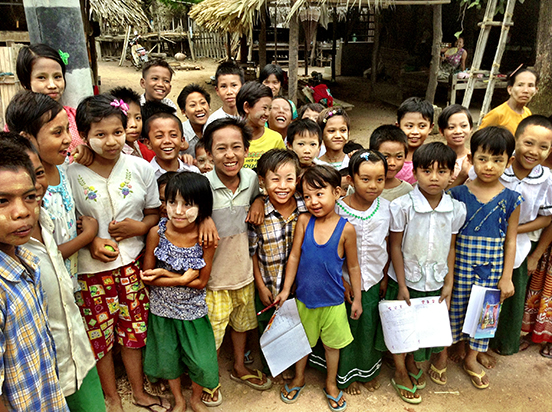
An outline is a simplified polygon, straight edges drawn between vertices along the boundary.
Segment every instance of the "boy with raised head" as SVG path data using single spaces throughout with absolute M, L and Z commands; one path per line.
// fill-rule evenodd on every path
M 322 144 L 322 132 L 317 123 L 309 118 L 299 119 L 291 123 L 288 128 L 287 139 L 287 147 L 295 152 L 298 156 L 301 168 L 303 171 L 314 164 L 324 163 L 318 160 L 319 151 Z
M 252 371 L 245 367 L 244 358 L 247 331 L 257 327 L 257 322 L 254 303 L 255 292 L 252 260 L 249 256 L 248 227 L 251 211 L 250 205 L 260 194 L 257 174 L 251 170 L 243 168 L 244 160 L 248 150 L 251 137 L 251 132 L 242 121 L 234 118 L 218 119 L 206 127 L 204 137 L 206 152 L 212 156 L 214 163 L 214 169 L 206 174 L 210 182 L 213 194 L 213 210 L 212 217 L 217 228 L 220 240 L 214 256 L 211 274 L 207 287 L 206 299 L 209 316 L 214 332 L 217 349 L 221 346 L 227 326 L 230 325 L 234 356 L 234 361 L 231 379 L 245 384 L 257 390 L 268 390 L 273 382 L 259 371 Z
M 374 130 L 370 138 L 370 149 L 376 150 L 383 154 L 387 158 L 388 170 L 386 176 L 385 187 L 381 195 L 385 199 L 391 201 L 413 190 L 411 183 L 398 179 L 397 175 L 403 168 L 408 150 L 408 142 L 406 134 L 398 127 L 394 125 L 383 125 Z
M 39 208 L 36 196 L 37 191 L 34 167 L 24 149 L 3 141 L 0 145 L 0 357 L 0 380 L 1 394 L 0 411 L 69 411 L 58 379 L 55 348 L 47 317 L 47 311 L 41 284 L 38 258 L 21 246 L 28 242 L 37 223 Z
M 244 83 L 244 77 L 243 70 L 235 63 L 231 61 L 220 63 L 216 71 L 215 78 L 215 90 L 220 99 L 222 100 L 223 106 L 211 114 L 207 121 L 206 126 L 215 120 L 227 117 L 238 117 L 238 112 L 236 102 L 237 95 Z
M 161 59 L 154 59 L 145 63 L 142 70 L 142 77 L 140 81 L 140 86 L 145 90 L 144 94 L 140 96 L 140 104 L 143 105 L 149 101 L 158 101 L 170 106 L 176 111 L 177 107 L 167 96 L 171 90 L 171 82 L 174 71 L 166 61 Z
M 182 114 L 186 116 L 187 120 L 183 122 L 183 132 L 185 140 L 188 142 L 189 146 L 183 153 L 189 154 L 195 158 L 195 146 L 202 137 L 204 127 L 209 117 L 210 111 L 210 102 L 211 98 L 208 92 L 202 87 L 197 84 L 192 83 L 184 87 L 178 97 L 177 102 Z
M 412 159 L 414 153 L 416 149 L 423 145 L 433 127 L 434 108 L 431 103 L 418 97 L 412 97 L 405 100 L 397 110 L 397 121 L 396 125 L 406 134 L 408 148 L 405 161 L 402 170 L 396 176 L 396 177 L 413 185 L 416 181 L 414 174 Z

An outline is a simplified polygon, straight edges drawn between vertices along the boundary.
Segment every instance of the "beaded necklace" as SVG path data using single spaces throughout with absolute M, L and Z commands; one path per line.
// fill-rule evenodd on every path
M 376 207 L 373 212 L 369 215 L 365 217 L 363 217 L 353 214 L 342 205 L 338 201 L 337 204 L 346 214 L 347 214 L 363 221 L 367 220 L 371 218 L 376 214 L 379 209 L 380 205 L 380 201 L 379 196 L 376 200 L 376 203 L 377 201 Z

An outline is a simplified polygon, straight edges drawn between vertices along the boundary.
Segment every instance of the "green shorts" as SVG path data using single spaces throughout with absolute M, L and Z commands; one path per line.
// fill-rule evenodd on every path
M 144 371 L 147 375 L 157 378 L 162 378 L 170 380 L 179 378 L 187 370 L 192 381 L 205 388 L 213 389 L 218 386 L 219 381 L 217 353 L 213 331 L 208 316 L 190 321 L 160 317 L 150 313 L 148 324 L 148 338 L 145 350 L 144 363 Z
M 354 340 L 350 330 L 345 304 L 334 306 L 323 307 L 312 309 L 307 308 L 301 301 L 297 300 L 297 308 L 311 348 L 315 346 L 319 338 L 321 339 L 323 344 L 328 347 L 334 349 L 341 349 L 348 345 Z
M 94 366 L 87 374 L 78 390 L 73 394 L 66 397 L 66 401 L 71 412 L 106 412 L 104 397 L 99 377 L 96 367 Z

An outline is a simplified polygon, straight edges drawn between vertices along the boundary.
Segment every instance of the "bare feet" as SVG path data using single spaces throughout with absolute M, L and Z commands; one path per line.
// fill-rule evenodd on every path
M 191 397 L 190 404 L 191 407 L 194 412 L 208 412 L 208 408 L 206 406 L 202 401 L 203 400 L 197 400 Z M 185 412 L 186 408 L 185 408 L 181 411 Z M 176 409 L 173 409 L 173 412 L 176 412 Z
M 498 360 L 487 352 L 479 352 L 477 356 L 477 361 L 484 367 L 488 369 L 493 369 L 496 365 Z
M 111 400 L 108 398 L 106 398 L 105 401 L 106 408 L 106 412 L 123 412 L 122 404 L 120 398 Z
M 186 402 L 185 401 L 182 403 L 175 403 L 175 404 L 171 410 L 171 412 L 185 412 L 187 408 Z
M 139 398 L 133 397 L 133 404 L 139 407 L 143 407 L 155 412 L 166 412 L 170 410 L 171 406 L 170 402 L 166 399 L 159 396 L 152 396 L 144 391 L 144 395 Z
M 305 385 L 305 381 L 303 376 L 303 379 L 295 378 L 287 385 L 289 389 L 290 388 L 301 387 Z M 293 390 L 287 391 L 285 385 L 281 388 L 281 392 L 283 396 L 292 401 L 294 397 L 297 392 L 297 390 Z
M 407 373 L 405 374 L 401 374 L 395 371 L 394 378 L 395 383 L 410 389 L 414 389 L 414 385 L 410 377 Z M 419 392 L 413 393 L 399 388 L 400 393 L 404 398 L 411 399 L 415 399 L 420 398 Z
M 373 392 L 381 387 L 381 385 L 379 381 L 378 377 L 377 377 L 372 380 L 363 384 L 368 391 Z
M 276 376 L 272 376 L 271 379 L 273 384 L 276 385 L 280 385 L 284 383 L 283 373 Z
M 466 355 L 466 347 L 465 349 L 466 342 L 464 341 L 460 341 L 448 348 L 448 357 L 451 361 L 455 363 L 459 363 L 463 361 L 465 359 Z
M 344 392 L 351 395 L 358 395 L 361 393 L 360 386 L 357 382 L 352 382 L 348 387 L 344 389 Z
M 295 371 L 294 368 L 289 368 L 285 370 L 281 374 L 284 380 L 290 380 L 294 379 L 295 375 Z

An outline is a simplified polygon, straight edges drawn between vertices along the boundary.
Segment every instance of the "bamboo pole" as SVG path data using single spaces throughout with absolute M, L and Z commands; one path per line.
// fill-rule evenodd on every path
M 131 26 L 128 26 L 127 32 L 124 41 L 122 54 L 119 62 L 119 66 L 123 66 L 122 65 L 126 57 L 126 53 L 128 45 L 130 33 L 131 31 Z
M 297 105 L 298 89 L 298 46 L 299 24 L 298 13 L 291 16 L 289 24 L 290 29 L 289 36 L 289 74 L 288 97 Z
M 438 76 L 440 64 L 440 54 L 442 38 L 442 5 L 438 4 L 432 6 L 433 12 L 433 34 L 432 57 L 430 73 L 427 90 L 426 91 L 426 100 L 432 103 L 434 102 L 435 95 L 437 87 Z

